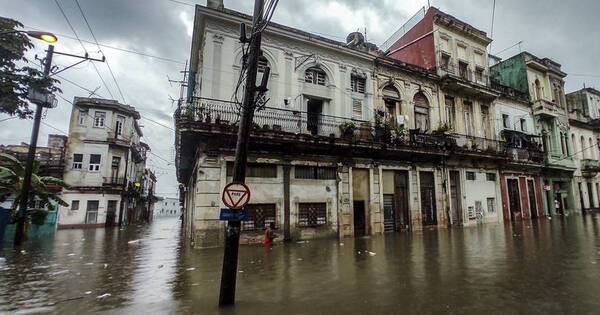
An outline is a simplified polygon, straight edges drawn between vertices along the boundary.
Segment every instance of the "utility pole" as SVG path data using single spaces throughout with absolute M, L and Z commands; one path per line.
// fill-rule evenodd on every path
M 261 54 L 261 32 L 255 30 L 258 30 L 262 20 L 264 0 L 255 0 L 253 19 L 253 31 L 250 37 L 250 46 L 247 61 L 247 75 L 241 114 L 237 138 L 233 177 L 233 182 L 238 183 L 245 183 L 247 157 L 248 141 L 255 108 L 255 93 L 260 90 L 256 88 L 256 82 L 258 66 L 258 60 Z M 235 297 L 238 256 L 241 221 L 229 221 L 227 225 L 220 290 L 219 302 L 219 306 L 228 306 L 235 304 Z M 244 34 L 245 26 L 242 26 L 242 34 Z M 268 79 L 268 73 L 264 74 Z M 265 83 L 263 87 L 267 87 Z
M 31 188 L 31 180 L 33 169 L 41 119 L 42 109 L 43 109 L 42 104 L 36 104 L 36 110 L 34 118 L 34 123 L 29 145 L 23 181 L 23 184 L 17 217 L 16 232 L 14 240 L 14 246 L 20 246 L 24 238 L 26 212 L 29 200 L 29 196 Z M 47 78 L 50 74 L 52 61 L 54 50 L 54 46 L 49 44 L 46 56 L 44 60 L 44 74 Z

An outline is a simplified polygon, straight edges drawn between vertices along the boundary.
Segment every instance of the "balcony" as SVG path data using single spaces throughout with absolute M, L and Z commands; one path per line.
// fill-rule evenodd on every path
M 103 186 L 110 187 L 118 188 L 122 188 L 125 187 L 126 179 L 123 177 L 103 177 Z
M 599 160 L 589 159 L 584 159 L 582 160 L 581 161 L 581 171 L 583 176 L 586 177 L 593 177 L 597 175 L 600 170 L 600 162 Z
M 255 113 L 249 148 L 258 152 L 271 152 L 284 153 L 288 155 L 314 154 L 387 159 L 399 160 L 438 161 L 442 157 L 453 157 L 459 155 L 497 160 L 510 161 L 510 156 L 503 141 L 481 138 L 465 135 L 442 133 L 425 133 L 419 130 L 405 130 L 386 123 L 386 129 L 372 122 L 308 112 L 268 107 Z M 218 151 L 231 150 L 235 147 L 239 117 L 237 104 L 223 101 L 207 99 L 196 99 L 194 103 L 181 106 L 175 113 L 177 158 L 178 168 L 190 168 L 193 164 L 196 150 L 202 138 L 202 147 L 206 150 L 211 147 Z
M 486 71 L 474 71 L 468 67 L 466 68 L 460 67 L 454 63 L 438 66 L 438 74 L 442 77 L 441 84 L 442 88 L 464 94 L 465 96 L 482 98 L 490 102 L 500 94 L 490 88 L 490 81 Z
M 541 99 L 539 99 L 533 102 L 533 114 L 535 115 L 544 116 L 548 117 L 553 118 L 557 117 L 561 115 L 565 115 L 565 111 L 561 108 L 556 105 L 556 103 Z

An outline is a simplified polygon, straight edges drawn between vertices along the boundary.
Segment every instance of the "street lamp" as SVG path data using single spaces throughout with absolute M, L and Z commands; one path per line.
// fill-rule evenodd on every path
M 48 32 L 40 31 L 30 31 L 14 30 L 10 30 L 8 31 L 0 32 L 0 35 L 10 34 L 17 33 L 22 33 L 27 35 L 30 37 L 37 39 L 42 40 L 50 44 L 55 43 L 59 40 L 58 39 L 57 36 L 52 33 Z
M 28 152 L 25 168 L 21 198 L 17 215 L 17 222 L 15 234 L 14 245 L 17 246 L 21 244 L 24 238 L 25 226 L 25 214 L 29 201 L 31 186 L 31 180 L 36 150 L 42 111 L 43 107 L 51 107 L 53 102 L 48 100 L 53 99 L 47 95 L 43 98 L 38 91 L 30 91 L 30 96 L 37 95 L 37 97 L 33 97 L 32 102 L 36 104 L 36 109 L 31 137 Z M 49 43 L 53 43 L 57 41 L 57 37 L 53 33 L 34 31 L 8 31 L 0 34 L 1 35 L 8 33 L 23 33 L 33 38 L 39 39 Z M 46 56 L 42 63 L 44 67 L 44 74 L 47 78 L 50 75 L 52 59 L 54 50 L 54 45 L 49 45 Z

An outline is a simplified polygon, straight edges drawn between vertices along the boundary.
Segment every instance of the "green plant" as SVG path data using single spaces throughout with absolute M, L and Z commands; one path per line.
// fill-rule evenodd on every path
M 406 138 L 407 134 L 407 130 L 402 126 L 393 126 L 392 133 L 393 138 L 398 141 L 402 141 Z
M 357 128 L 357 124 L 352 121 L 345 121 L 339 125 L 339 128 L 342 133 L 347 133 L 351 131 L 354 132 Z
M 17 158 L 9 154 L 0 153 L 0 201 L 6 200 L 10 196 L 14 196 L 14 201 L 11 208 L 14 212 L 19 206 L 22 198 L 21 193 L 24 181 L 25 167 Z M 39 161 L 35 159 L 31 181 L 31 191 L 30 198 L 35 198 L 42 201 L 48 208 L 48 210 L 52 210 L 51 200 L 57 202 L 63 206 L 70 206 L 58 196 L 59 192 L 55 190 L 50 189 L 49 186 L 58 186 L 64 188 L 70 187 L 62 180 L 54 177 L 46 176 L 38 176 L 37 173 L 39 170 Z

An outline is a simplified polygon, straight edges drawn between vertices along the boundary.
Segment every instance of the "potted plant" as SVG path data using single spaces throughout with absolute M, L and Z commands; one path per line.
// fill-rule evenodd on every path
M 406 129 L 402 126 L 394 126 L 392 130 L 392 134 L 393 142 L 399 144 L 404 143 L 405 140 L 407 135 Z
M 436 129 L 434 133 L 439 134 L 444 134 L 450 130 L 450 128 L 447 123 L 440 123 L 440 124 L 437 129 Z
M 354 135 L 354 131 L 357 129 L 357 125 L 352 121 L 347 121 L 340 124 L 339 127 L 342 137 L 346 139 L 352 139 Z

